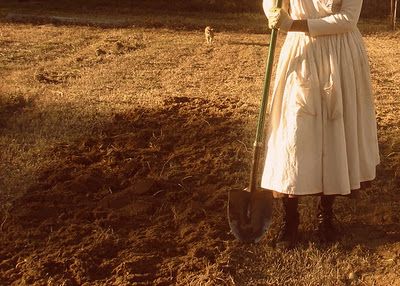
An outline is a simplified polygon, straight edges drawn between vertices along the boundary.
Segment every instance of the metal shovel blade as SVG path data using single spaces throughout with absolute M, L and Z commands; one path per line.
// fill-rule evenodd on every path
M 256 191 L 251 193 L 246 190 L 229 190 L 228 213 L 228 219 L 231 230 L 235 237 L 239 240 L 246 243 L 255 243 L 259 242 L 269 227 L 272 219 L 273 199 L 272 192 L 264 190 Z

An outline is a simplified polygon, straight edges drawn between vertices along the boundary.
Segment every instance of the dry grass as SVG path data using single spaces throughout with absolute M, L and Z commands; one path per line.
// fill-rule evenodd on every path
M 267 36 L 260 34 L 245 34 L 243 30 L 258 31 L 264 29 L 260 16 L 249 16 L 239 23 L 240 15 L 224 18 L 215 15 L 207 20 L 222 29 L 237 29 L 242 32 L 218 31 L 215 46 L 210 47 L 204 44 L 202 29 L 183 31 L 168 29 L 126 28 L 103 29 L 94 27 L 17 24 L 2 24 L 0 32 L 0 146 L 0 178 L 1 202 L 10 202 L 25 193 L 27 187 L 35 183 L 42 171 L 58 164 L 60 160 L 54 148 L 76 146 L 76 142 L 90 138 L 102 138 L 104 129 L 117 117 L 141 108 L 145 111 L 163 110 L 166 99 L 178 97 L 196 98 L 204 111 L 217 117 L 201 117 L 201 110 L 195 109 L 198 118 L 187 117 L 186 120 L 203 120 L 203 126 L 217 125 L 219 116 L 236 117 L 233 112 L 240 111 L 240 133 L 248 138 L 237 137 L 237 142 L 228 142 L 237 150 L 236 154 L 219 154 L 228 157 L 248 155 L 253 135 L 256 112 L 261 91 Z M 263 244 L 253 246 L 241 245 L 231 239 L 220 238 L 218 247 L 206 240 L 220 224 L 211 225 L 212 219 L 198 224 L 201 235 L 187 246 L 187 254 L 164 263 L 162 270 L 171 275 L 163 280 L 180 285 L 400 285 L 399 181 L 400 173 L 399 97 L 400 93 L 399 34 L 375 33 L 383 29 L 366 23 L 362 28 L 370 33 L 365 38 L 370 57 L 377 108 L 380 141 L 383 163 L 379 168 L 378 179 L 356 200 L 340 199 L 337 205 L 337 217 L 343 224 L 344 238 L 340 244 L 323 247 L 314 242 L 312 233 L 315 202 L 313 198 L 303 199 L 301 207 L 303 240 L 299 248 L 288 252 L 277 251 L 268 246 L 268 237 Z M 117 248 L 122 247 L 118 235 L 109 229 L 95 226 L 85 243 L 96 240 L 90 247 L 91 252 L 77 251 L 86 264 L 72 264 L 84 278 L 85 269 L 90 267 L 90 255 L 110 245 Z M 135 15 L 127 19 L 145 26 L 190 27 L 204 27 L 204 19 L 195 14 L 163 18 L 162 25 L 156 23 L 160 18 L 152 18 Z M 159 179 L 181 172 L 182 167 L 173 156 L 153 166 L 148 161 L 151 177 Z M 179 228 L 188 218 L 186 205 L 168 206 L 159 207 L 160 214 L 167 213 L 164 223 L 171 224 L 179 232 Z M 126 285 L 124 274 L 126 267 L 141 267 L 139 261 L 124 261 L 113 273 L 115 285 Z M 149 136 L 149 149 L 157 153 L 169 135 L 157 131 Z M 20 257 L 19 267 L 37 268 L 33 255 L 25 260 Z M 237 100 L 233 107 L 224 111 L 212 103 L 226 104 L 227 99 Z M 0 224 L 8 219 L 11 204 L 3 204 Z M 247 170 L 239 170 L 235 184 L 240 186 L 247 177 Z M 58 272 L 46 278 L 49 284 L 64 281 Z M 99 275 L 98 280 L 91 280 L 97 285 L 112 281 Z M 204 175 L 219 167 L 209 166 L 209 170 L 193 169 Z M 225 221 L 223 208 L 216 213 L 220 222 Z M 207 258 L 201 251 L 216 253 L 213 259 Z M 49 243 L 57 239 L 54 233 L 49 235 Z M 27 276 L 22 275 L 16 281 L 22 283 Z M 37 277 L 33 275 L 27 283 L 34 283 Z M 277 211 L 274 233 L 280 215 Z M 109 148 L 105 160 L 113 151 Z M 28 261 L 29 266 L 23 266 L 22 261 Z M 211 192 L 206 195 L 213 199 Z
M 216 53 L 216 58 L 209 62 L 207 55 L 214 53 L 213 49 L 202 45 L 196 49 L 192 43 L 203 43 L 202 33 L 165 31 L 157 32 L 140 29 L 118 29 L 104 30 L 92 28 L 78 27 L 71 28 L 65 27 L 17 25 L 4 25 L 2 29 L 2 42 L 1 59 L 3 80 L 1 90 L 3 103 L 1 113 L 4 124 L 1 137 L 3 150 L 2 170 L 6 175 L 3 189 L 14 192 L 33 181 L 32 175 L 42 166 L 54 159 L 51 154 L 41 155 L 58 143 L 67 144 L 79 138 L 88 136 L 110 121 L 113 115 L 138 106 L 156 108 L 166 96 L 178 93 L 183 96 L 198 92 L 198 87 L 203 86 L 201 93 L 206 94 L 215 88 L 215 84 L 203 84 L 213 79 L 214 70 L 222 69 L 223 78 L 228 78 L 230 74 L 229 66 L 234 67 L 233 62 L 226 66 L 217 59 L 224 57 L 224 48 L 230 46 L 234 47 L 246 42 L 263 45 L 265 41 L 263 36 L 258 36 L 254 39 L 248 39 L 231 34 L 221 33 L 219 39 L 224 47 Z M 202 73 L 200 77 L 195 72 L 187 72 L 188 69 L 197 67 L 191 61 L 190 56 L 200 57 L 197 69 Z M 259 73 L 263 70 L 261 51 L 257 54 Z M 246 86 L 236 86 L 232 92 L 247 93 Z M 245 74 L 234 76 L 242 81 L 247 76 L 255 78 L 249 71 Z M 176 54 L 169 52 L 176 47 L 180 47 Z M 8 181 L 10 177 L 19 177 L 19 180 Z M 234 54 L 235 47 L 229 54 Z M 99 54 L 99 49 L 105 52 Z

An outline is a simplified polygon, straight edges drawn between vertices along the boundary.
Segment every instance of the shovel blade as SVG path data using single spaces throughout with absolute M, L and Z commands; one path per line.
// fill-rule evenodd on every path
M 239 240 L 246 243 L 256 243 L 261 240 L 261 239 L 270 226 L 272 218 L 273 198 L 272 192 L 268 191 L 258 191 L 251 193 L 245 190 L 229 190 L 228 213 L 228 219 L 231 230 L 235 237 Z

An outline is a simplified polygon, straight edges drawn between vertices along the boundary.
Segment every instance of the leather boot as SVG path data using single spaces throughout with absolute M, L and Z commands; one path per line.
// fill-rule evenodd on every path
M 285 210 L 284 220 L 279 232 L 276 238 L 276 248 L 288 249 L 292 248 L 296 245 L 298 237 L 299 216 L 298 209 L 298 198 L 283 198 L 282 203 L 283 201 L 284 212 Z
M 333 205 L 335 197 L 331 196 L 321 195 L 318 205 L 317 222 L 317 231 L 320 241 L 328 243 L 336 241 L 338 237 L 338 233 L 333 222 L 334 218 Z

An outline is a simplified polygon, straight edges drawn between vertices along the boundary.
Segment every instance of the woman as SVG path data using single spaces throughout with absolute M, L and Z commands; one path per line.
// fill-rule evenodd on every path
M 275 0 L 264 0 L 263 6 L 271 28 L 276 28 L 287 34 L 280 56 L 277 68 L 274 90 L 270 103 L 270 122 L 267 134 L 267 149 L 261 186 L 281 195 L 285 211 L 284 225 L 278 238 L 280 244 L 289 247 L 296 243 L 299 222 L 298 197 L 304 195 L 320 195 L 318 210 L 318 232 L 322 240 L 328 241 L 334 239 L 336 234 L 332 221 L 333 213 L 332 207 L 335 195 L 349 195 L 352 190 L 360 189 L 360 184 L 374 179 L 376 166 L 379 161 L 375 112 L 370 79 L 368 60 L 361 35 L 356 26 L 358 21 L 363 0 L 294 0 L 286 1 L 281 9 L 275 8 Z

